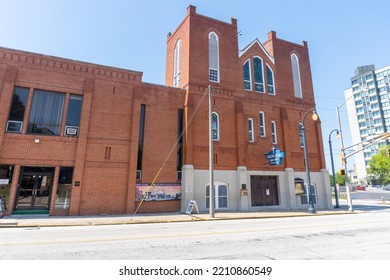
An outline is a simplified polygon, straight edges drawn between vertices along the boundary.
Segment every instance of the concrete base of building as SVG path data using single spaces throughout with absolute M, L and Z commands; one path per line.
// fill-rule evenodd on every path
M 287 168 L 283 171 L 263 171 L 249 170 L 244 166 L 240 166 L 235 170 L 214 170 L 214 177 L 215 209 L 219 211 L 268 211 L 291 210 L 302 210 L 309 209 L 307 191 L 299 183 L 304 181 L 305 176 L 305 172 L 296 172 L 291 168 Z M 182 182 L 182 188 L 183 194 L 181 204 L 181 212 L 185 212 L 190 201 L 195 201 L 201 213 L 209 210 L 209 170 L 197 170 L 191 165 L 185 165 L 182 170 L 183 177 Z M 314 201 L 314 207 L 320 209 L 332 209 L 331 196 L 331 187 L 329 181 L 329 175 L 327 170 L 322 170 L 319 172 L 311 172 L 311 179 L 315 192 L 312 196 Z

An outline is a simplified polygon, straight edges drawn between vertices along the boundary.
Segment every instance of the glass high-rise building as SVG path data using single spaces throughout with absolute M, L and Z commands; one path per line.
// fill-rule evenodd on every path
M 347 106 L 352 142 L 352 144 L 357 144 L 368 140 L 373 137 L 390 131 L 390 65 L 376 70 L 374 65 L 359 66 L 355 71 L 354 75 L 351 79 L 351 88 L 344 91 L 345 97 L 347 101 Z M 385 146 L 389 143 L 389 140 L 384 140 L 365 149 L 355 155 L 356 170 L 358 174 L 359 178 L 365 178 L 367 174 L 366 169 L 372 156 L 376 155 L 380 147 Z M 362 143 L 363 145 L 358 145 L 356 149 L 361 148 L 368 144 Z

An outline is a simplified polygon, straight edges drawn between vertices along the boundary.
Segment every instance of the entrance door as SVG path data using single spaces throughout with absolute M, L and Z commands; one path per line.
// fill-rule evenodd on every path
M 251 190 L 252 206 L 264 206 L 277 205 L 279 204 L 278 200 L 277 177 L 275 176 L 251 176 Z
M 38 170 L 35 172 L 22 172 L 21 174 L 19 186 L 18 190 L 17 201 L 15 209 L 26 210 L 33 210 L 37 209 L 48 210 L 49 206 L 51 193 L 53 177 L 53 172 L 42 172 Z

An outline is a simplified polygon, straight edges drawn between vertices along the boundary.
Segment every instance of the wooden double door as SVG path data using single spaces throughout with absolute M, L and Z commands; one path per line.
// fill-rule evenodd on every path
M 264 206 L 279 205 L 278 186 L 277 180 L 277 176 L 251 176 L 251 200 L 252 206 Z

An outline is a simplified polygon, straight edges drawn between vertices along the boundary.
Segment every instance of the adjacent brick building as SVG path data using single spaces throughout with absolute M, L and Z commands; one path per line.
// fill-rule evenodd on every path
M 207 211 L 209 202 L 208 169 L 209 162 L 208 127 L 209 123 L 207 95 L 210 86 L 213 97 L 213 127 L 216 207 L 219 211 L 228 210 L 299 209 L 307 207 L 307 196 L 302 184 L 305 178 L 305 168 L 298 126 L 306 112 L 315 106 L 307 42 L 301 45 L 278 39 L 275 32 L 269 32 L 267 42 L 260 43 L 257 39 L 240 51 L 238 46 L 237 21 L 223 22 L 197 14 L 195 7 L 189 6 L 185 18 L 174 33 L 167 34 L 166 86 L 142 82 L 142 73 L 138 72 L 4 48 L 0 48 L 0 191 L 6 206 L 6 214 L 47 212 L 51 215 L 119 214 L 141 212 L 184 211 L 190 200 L 195 200 L 201 211 Z M 314 185 L 316 206 L 325 209 L 331 206 L 329 181 L 325 166 L 320 123 L 307 119 L 305 123 L 312 181 Z M 283 155 L 275 163 L 265 156 L 276 151 Z

